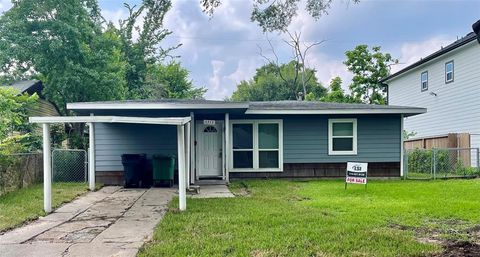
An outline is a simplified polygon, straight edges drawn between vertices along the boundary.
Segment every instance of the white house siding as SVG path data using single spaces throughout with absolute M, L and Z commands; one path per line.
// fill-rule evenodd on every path
M 480 45 L 476 40 L 469 43 L 388 81 L 389 89 L 389 104 L 394 105 L 415 106 L 427 108 L 427 113 L 406 118 L 403 127 L 409 132 L 416 132 L 415 137 L 435 136 L 450 133 L 461 133 L 480 134 Z M 445 84 L 445 63 L 454 60 L 454 82 Z M 421 93 L 420 76 L 423 71 L 428 71 L 428 90 Z M 480 137 L 473 135 L 471 141 L 472 147 L 480 147 Z M 437 96 L 430 95 L 433 91 Z

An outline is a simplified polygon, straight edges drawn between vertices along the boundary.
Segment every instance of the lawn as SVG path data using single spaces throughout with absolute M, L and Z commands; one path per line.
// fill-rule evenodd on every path
M 0 232 L 16 227 L 27 221 L 32 220 L 44 215 L 43 206 L 43 184 L 38 184 L 11 192 L 4 195 L 0 196 Z M 53 200 L 52 204 L 54 209 L 64 203 L 68 202 L 87 191 L 89 187 L 84 183 L 53 183 L 52 188 L 52 192 Z
M 171 202 L 169 211 L 156 230 L 153 241 L 142 249 L 139 256 L 421 256 L 439 253 L 445 245 L 454 245 L 457 241 L 474 241 L 473 231 L 478 233 L 480 221 L 480 180 L 427 181 L 370 181 L 367 191 L 363 186 L 354 185 L 345 190 L 342 181 L 321 181 L 299 182 L 280 180 L 254 180 L 232 183 L 231 189 L 242 196 L 231 199 L 188 199 L 186 212 L 176 212 L 177 201 Z

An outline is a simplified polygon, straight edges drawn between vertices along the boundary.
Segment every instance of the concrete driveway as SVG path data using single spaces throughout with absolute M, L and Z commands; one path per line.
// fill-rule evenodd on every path
M 90 193 L 70 203 L 64 205 L 51 214 L 27 225 L 0 235 L 0 256 L 18 256 L 22 257 L 35 256 L 135 256 L 141 246 L 151 238 L 155 227 L 164 215 L 167 209 L 167 205 L 175 193 L 175 189 L 154 188 L 150 189 L 125 189 L 118 187 L 105 187 L 98 191 Z

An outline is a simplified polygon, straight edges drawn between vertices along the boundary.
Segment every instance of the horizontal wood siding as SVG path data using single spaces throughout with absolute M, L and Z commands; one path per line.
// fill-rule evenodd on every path
M 95 143 L 96 165 L 96 170 L 100 172 L 105 171 L 122 171 L 123 167 L 121 161 L 121 154 L 133 154 L 146 153 L 149 159 L 154 154 L 176 155 L 177 147 L 176 126 L 154 125 L 132 124 L 117 124 L 97 123 L 95 126 Z
M 358 116 L 350 116 L 344 118 L 357 118 L 358 150 L 356 155 L 328 155 L 328 116 L 287 116 L 283 118 L 284 136 L 284 163 L 325 163 L 355 161 L 376 162 L 398 162 L 400 159 L 400 142 L 401 132 L 400 116 L 394 115 L 360 115 Z

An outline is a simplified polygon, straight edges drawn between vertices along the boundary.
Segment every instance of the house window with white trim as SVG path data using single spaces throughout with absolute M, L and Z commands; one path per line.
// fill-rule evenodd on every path
M 454 64 L 453 60 L 446 63 L 445 64 L 445 83 L 449 83 L 454 81 Z
M 329 119 L 328 130 L 329 155 L 357 155 L 357 119 Z
M 283 171 L 283 129 L 281 120 L 238 120 L 231 122 L 231 140 L 232 144 L 231 151 L 231 171 Z
M 421 91 L 427 91 L 428 89 L 428 71 L 426 71 L 421 73 Z

